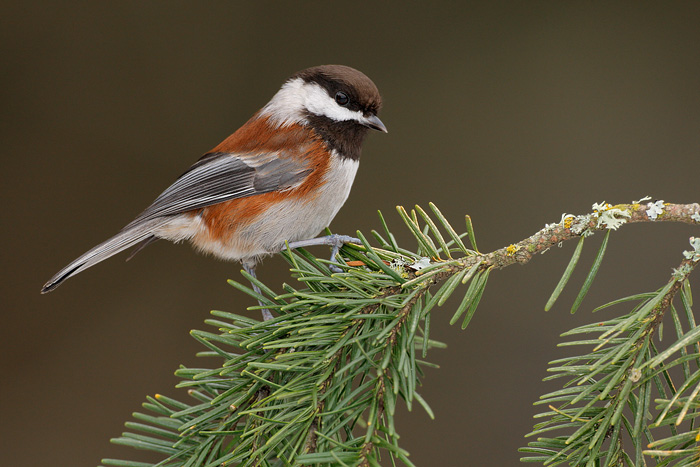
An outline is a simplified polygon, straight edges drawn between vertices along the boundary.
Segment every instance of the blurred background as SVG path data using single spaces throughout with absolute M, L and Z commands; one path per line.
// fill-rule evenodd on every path
M 120 230 L 196 159 L 245 122 L 293 72 L 317 64 L 338 63 L 359 68 L 374 80 L 385 98 L 381 116 L 390 133 L 369 135 L 352 194 L 331 227 L 341 234 L 380 227 L 375 210 L 382 210 L 402 241 L 413 247 L 393 207 L 435 202 L 460 231 L 465 213 L 472 216 L 480 249 L 487 252 L 521 240 L 566 213 L 588 213 L 593 202 L 628 202 L 646 196 L 678 203 L 700 202 L 700 2 L 597 2 L 426 2 L 424 7 L 412 2 L 182 2 L 178 1 L 62 2 L 4 2 L 0 24 L 3 173 L 3 254 L 0 403 L 1 465 L 95 466 L 104 457 L 137 458 L 141 453 L 109 444 L 147 395 L 159 393 L 185 399 L 173 374 L 178 365 L 203 366 L 193 355 L 202 348 L 187 333 L 201 328 L 211 309 L 243 312 L 253 301 L 226 284 L 226 278 L 240 279 L 239 265 L 197 255 L 187 246 L 158 242 L 126 264 L 124 253 L 72 279 L 51 295 L 38 294 L 43 283 L 72 259 Z M 433 421 L 419 408 L 400 412 L 399 431 L 415 465 L 516 465 L 537 409 L 531 403 L 552 387 L 542 383 L 548 361 L 561 356 L 559 333 L 596 318 L 589 311 L 607 300 L 662 287 L 698 227 L 661 224 L 627 226 L 612 236 L 601 272 L 580 311 L 572 317 L 568 309 L 601 240 L 588 241 L 577 273 L 555 308 L 546 314 L 542 308 L 573 252 L 573 242 L 551 251 L 526 265 L 493 273 L 478 312 L 466 332 L 448 325 L 455 302 L 433 312 L 433 336 L 449 345 L 428 355 L 441 368 L 428 370 L 420 392 L 436 413 Z M 257 271 L 277 291 L 289 277 L 281 258 L 268 258 Z

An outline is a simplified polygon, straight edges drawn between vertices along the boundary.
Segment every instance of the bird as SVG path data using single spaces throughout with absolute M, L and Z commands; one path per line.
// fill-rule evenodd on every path
M 352 237 L 338 236 L 314 237 L 329 225 L 347 199 L 358 168 L 363 142 L 369 130 L 387 133 L 387 128 L 378 116 L 383 101 L 374 82 L 359 70 L 343 65 L 322 65 L 301 70 L 287 79 L 272 99 L 236 131 L 199 159 L 156 198 L 154 202 L 115 235 L 89 250 L 56 273 L 41 289 L 42 294 L 53 291 L 67 279 L 104 260 L 129 248 L 134 248 L 132 255 L 156 240 L 163 239 L 174 242 L 189 241 L 195 249 L 224 260 L 238 261 L 251 276 L 255 277 L 255 267 L 263 257 L 279 252 L 288 244 L 290 248 L 319 244 L 332 245 L 334 256 L 341 243 L 351 241 Z M 264 319 L 272 318 L 268 310 L 263 310 Z

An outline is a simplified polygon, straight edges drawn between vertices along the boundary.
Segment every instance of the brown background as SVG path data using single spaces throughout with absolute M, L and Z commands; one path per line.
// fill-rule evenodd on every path
M 325 63 L 342 63 L 361 69 L 376 82 L 386 101 L 381 116 L 391 132 L 370 135 L 351 197 L 331 227 L 342 233 L 379 227 L 375 211 L 381 208 L 397 231 L 402 230 L 393 206 L 435 202 L 460 230 L 464 213 L 472 214 L 481 250 L 489 251 L 524 238 L 565 212 L 584 213 L 595 201 L 626 202 L 648 195 L 674 202 L 700 202 L 700 2 L 601 2 L 583 7 L 561 2 L 430 2 L 430 9 L 406 2 L 75 2 L 21 2 L 5 4 L 0 15 L 2 143 L 3 255 L 0 403 L 0 464 L 10 466 L 94 466 L 103 457 L 136 457 L 138 452 L 108 444 L 148 394 L 184 395 L 173 389 L 177 364 L 201 365 L 193 355 L 201 348 L 187 333 L 202 327 L 210 309 L 241 311 L 252 302 L 224 282 L 239 277 L 239 267 L 196 255 L 188 247 L 157 243 L 126 264 L 122 255 L 72 279 L 54 294 L 39 296 L 39 287 L 62 266 L 127 223 L 194 160 L 234 130 L 271 97 L 283 80 L 298 69 Z M 573 251 L 573 243 L 539 257 L 526 267 L 495 272 L 471 327 L 464 332 L 447 324 L 454 302 L 433 313 L 434 334 L 450 346 L 429 356 L 442 369 L 428 371 L 421 393 L 432 405 L 438 420 L 432 421 L 419 409 L 399 414 L 402 440 L 417 465 L 515 465 L 536 409 L 531 404 L 543 391 L 546 362 L 558 356 L 558 333 L 591 319 L 590 310 L 606 300 L 662 286 L 696 228 L 677 225 L 635 225 L 613 234 L 601 273 L 582 309 L 572 318 L 566 310 L 600 239 L 591 240 L 571 288 L 554 310 L 545 314 L 542 307 Z M 281 259 L 271 258 L 260 269 L 261 277 L 277 289 L 288 277 Z

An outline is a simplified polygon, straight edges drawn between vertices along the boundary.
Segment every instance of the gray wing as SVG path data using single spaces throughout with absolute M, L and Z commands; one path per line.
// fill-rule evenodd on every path
M 203 157 L 182 175 L 133 221 L 127 227 L 152 219 L 181 213 L 201 208 L 233 199 L 291 188 L 300 183 L 312 170 L 303 162 L 288 158 L 280 158 L 273 154 L 244 158 L 232 153 L 210 153 Z
M 242 156 L 229 153 L 212 153 L 206 155 L 196 163 L 167 189 L 142 213 L 116 235 L 85 253 L 58 272 L 42 287 L 42 294 L 53 290 L 68 278 L 130 247 L 140 245 L 139 249 L 156 239 L 153 232 L 167 222 L 165 217 L 201 208 L 229 200 L 273 191 L 289 189 L 301 183 L 313 169 L 298 160 L 281 157 L 276 152 Z

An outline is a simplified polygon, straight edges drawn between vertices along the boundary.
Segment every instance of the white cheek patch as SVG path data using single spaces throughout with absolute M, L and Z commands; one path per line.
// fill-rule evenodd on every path
M 315 83 L 308 83 L 299 77 L 285 83 L 266 106 L 262 109 L 261 114 L 267 116 L 279 125 L 284 126 L 300 123 L 306 123 L 305 112 L 310 112 L 316 115 L 327 117 L 336 121 L 356 121 L 362 123 L 368 123 L 361 111 L 353 111 L 339 105 L 335 101 L 333 97 L 329 96 L 325 89 Z
M 261 111 L 261 115 L 267 116 L 273 122 L 281 126 L 286 126 L 305 122 L 305 118 L 303 114 L 304 104 L 304 94 L 301 89 L 304 83 L 302 79 L 299 78 L 286 82 L 282 87 L 264 107 Z
M 321 116 L 325 116 L 336 121 L 347 121 L 352 120 L 362 122 L 366 119 L 360 111 L 353 111 L 341 106 L 336 103 L 334 98 L 328 95 L 325 89 L 314 83 L 305 83 L 303 87 L 306 91 L 306 108 L 312 113 Z

